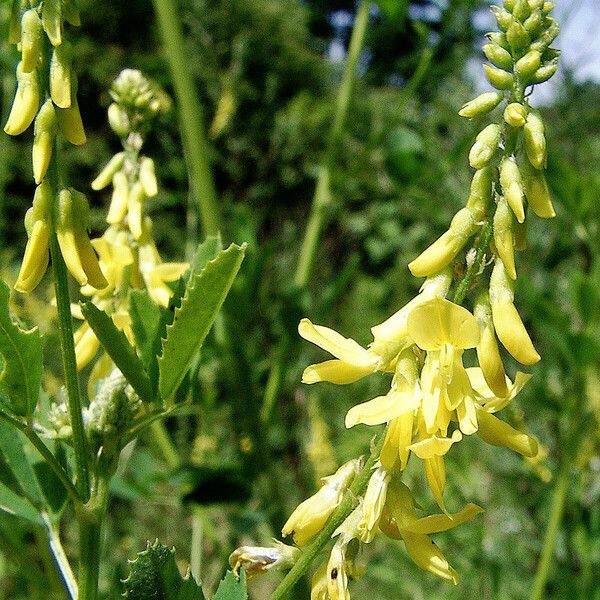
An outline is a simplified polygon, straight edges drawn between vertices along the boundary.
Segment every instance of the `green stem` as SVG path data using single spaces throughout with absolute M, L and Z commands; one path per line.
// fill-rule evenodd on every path
M 368 22 L 370 4 L 370 0 L 361 0 L 356 14 L 347 58 L 336 102 L 336 108 L 323 163 L 320 166 L 309 218 L 302 245 L 294 281 L 298 286 L 303 287 L 307 285 L 314 263 L 321 234 L 325 220 L 327 207 L 331 203 L 330 182 L 330 176 L 336 152 L 341 139 L 348 112 L 358 61 L 364 46 Z
M 110 474 L 99 473 L 89 500 L 86 504 L 79 504 L 76 509 L 79 526 L 79 551 L 80 549 L 78 576 L 79 584 L 79 593 L 78 600 L 98 600 L 98 585 L 101 550 L 101 538 L 103 521 L 105 516 L 108 502 Z
M 216 235 L 220 228 L 220 218 L 215 187 L 208 158 L 208 148 L 202 116 L 202 109 L 188 65 L 189 58 L 184 49 L 182 28 L 178 18 L 178 10 L 174 0 L 153 0 L 160 32 L 171 70 L 176 98 L 178 102 L 180 127 L 192 192 L 198 203 L 202 223 L 205 235 Z
M 553 496 L 550 515 L 535 578 L 530 600 L 542 600 L 545 596 L 545 589 L 552 564 L 552 560 L 557 537 L 561 521 L 563 516 L 567 491 L 569 482 L 570 468 L 570 462 L 564 458 L 560 469 Z
M 50 550 L 62 579 L 64 585 L 69 595 L 70 600 L 78 600 L 78 585 L 61 542 L 58 529 L 52 521 L 47 513 L 43 512 L 41 514 L 46 529 Z
M 291 589 L 305 573 L 311 564 L 331 540 L 331 536 L 349 515 L 356 506 L 358 497 L 364 494 L 371 476 L 373 467 L 379 458 L 385 437 L 385 432 L 373 447 L 369 458 L 349 489 L 340 504 L 330 517 L 326 525 L 310 544 L 305 548 L 302 555 L 271 595 L 269 600 L 282 600 L 287 599 Z
M 155 446 L 160 452 L 164 460 L 170 469 L 178 469 L 181 465 L 181 459 L 167 431 L 163 421 L 157 420 L 150 425 L 149 432 L 152 438 L 152 441 Z
M 202 560 L 203 550 L 204 526 L 204 522 L 203 507 L 198 504 L 193 504 L 191 509 L 192 515 L 192 530 L 191 539 L 190 562 L 190 572 L 196 581 L 201 581 Z
M 89 497 L 89 477 L 87 457 L 87 444 L 83 421 L 81 400 L 74 345 L 71 310 L 66 265 L 62 257 L 55 230 L 51 233 L 50 248 L 58 316 L 58 327 L 61 349 L 65 383 L 67 393 L 68 407 L 73 434 L 72 436 L 79 497 L 85 501 Z

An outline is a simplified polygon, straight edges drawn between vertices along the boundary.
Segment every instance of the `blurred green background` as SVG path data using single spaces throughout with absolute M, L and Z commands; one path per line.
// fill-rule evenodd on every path
M 175 546 L 184 569 L 192 552 L 201 553 L 201 576 L 211 590 L 222 575 L 229 553 L 241 543 L 268 544 L 298 502 L 314 491 L 319 477 L 330 474 L 341 462 L 366 451 L 373 431 L 363 426 L 346 432 L 343 421 L 347 407 L 375 396 L 387 383 L 377 376 L 346 387 L 324 384 L 312 389 L 299 385 L 302 368 L 324 355 L 298 339 L 295 328 L 303 315 L 367 344 L 370 329 L 410 299 L 419 286 L 405 265 L 442 232 L 465 200 L 471 175 L 465 155 L 482 123 L 462 120 L 456 110 L 479 89 L 481 36 L 491 24 L 485 4 L 474 0 L 381 0 L 373 4 L 349 118 L 335 156 L 326 226 L 309 286 L 301 290 L 292 283 L 320 161 L 324 151 L 356 6 L 349 0 L 190 0 L 179 4 L 189 62 L 200 95 L 223 222 L 223 240 L 249 243 L 247 258 L 225 308 L 236 335 L 228 352 L 211 338 L 187 383 L 194 403 L 167 424 L 182 461 L 173 469 L 150 437 L 130 450 L 116 480 L 106 536 L 101 586 L 105 598 L 116 598 L 130 558 L 154 537 Z M 352 587 L 355 599 L 528 599 L 561 468 L 567 482 L 565 507 L 553 558 L 547 598 L 600 599 L 600 382 L 598 378 L 600 351 L 600 170 L 600 98 L 595 37 L 586 44 L 583 25 L 600 19 L 596 3 L 558 1 L 558 14 L 568 22 L 563 45 L 565 64 L 551 90 L 539 96 L 550 142 L 548 175 L 558 215 L 554 221 L 530 220 L 528 251 L 520 256 L 517 303 L 543 359 L 512 409 L 511 421 L 525 424 L 548 447 L 547 459 L 533 466 L 507 450 L 486 446 L 475 438 L 457 446 L 448 456 L 448 507 L 455 511 L 471 500 L 487 510 L 474 521 L 435 538 L 463 579 L 456 589 L 421 571 L 407 558 L 403 545 L 378 539 L 367 549 L 367 574 Z M 108 194 L 91 192 L 88 182 L 119 146 L 106 123 L 109 84 L 123 67 L 139 68 L 174 94 L 151 4 L 146 1 L 81 0 L 82 28 L 70 31 L 79 81 L 79 101 L 89 140 L 85 146 L 65 148 L 63 166 L 69 182 L 90 195 L 94 233 L 102 233 Z M 144 151 L 155 159 L 162 192 L 148 205 L 164 258 L 181 259 L 200 238 L 195 202 L 188 202 L 188 183 L 175 110 L 155 126 Z M 38 532 L 0 512 L 0 598 L 63 598 Z M 0 136 L 0 254 L 4 278 L 14 281 L 26 239 L 22 219 L 32 197 L 29 132 L 17 139 Z M 3 116 L 13 100 L 15 49 L 1 44 Z M 46 332 L 50 330 L 49 292 L 41 288 L 21 302 Z M 270 419 L 260 421 L 266 383 L 273 365 L 281 365 L 281 382 Z M 410 468 L 406 479 L 426 510 L 435 507 L 419 470 Z M 254 599 L 265 598 L 281 576 L 271 573 L 250 583 Z M 66 519 L 64 535 L 68 551 L 75 552 L 75 532 Z M 51 340 L 46 344 L 49 365 L 57 363 Z M 308 598 L 307 589 L 299 587 L 298 598 Z

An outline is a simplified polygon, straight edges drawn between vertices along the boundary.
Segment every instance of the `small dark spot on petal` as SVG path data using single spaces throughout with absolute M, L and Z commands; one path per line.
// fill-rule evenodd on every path
M 337 568 L 333 568 L 331 572 L 331 579 L 333 580 L 337 579 L 338 574 L 338 570 Z

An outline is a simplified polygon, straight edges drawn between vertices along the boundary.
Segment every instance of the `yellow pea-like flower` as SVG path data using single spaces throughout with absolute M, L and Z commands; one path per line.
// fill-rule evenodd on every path
M 18 135 L 24 132 L 32 122 L 38 112 L 40 101 L 39 79 L 35 69 L 28 73 L 22 70 L 22 62 L 17 67 L 17 90 L 4 131 L 10 135 Z
M 538 451 L 538 445 L 535 439 L 525 433 L 519 431 L 490 413 L 483 411 L 479 411 L 479 428 L 477 434 L 486 442 L 492 445 L 506 447 L 515 451 L 526 457 L 535 457 Z
M 481 169 L 489 164 L 497 149 L 500 141 L 501 133 L 501 127 L 497 124 L 490 124 L 477 135 L 476 140 L 469 153 L 469 162 L 471 166 L 476 169 Z
M 22 57 L 21 66 L 23 73 L 28 73 L 32 71 L 37 67 L 40 57 L 40 52 L 42 40 L 42 23 L 39 17 L 37 10 L 32 8 L 26 11 L 23 15 L 21 23 L 21 51 Z
M 519 223 L 523 223 L 525 219 L 524 196 L 523 183 L 520 171 L 514 157 L 504 158 L 500 166 L 500 184 L 503 194 Z
M 42 106 L 35 120 L 34 127 L 34 139 L 32 149 L 32 155 L 33 173 L 36 184 L 39 184 L 45 176 L 49 166 L 51 158 L 56 134 L 57 126 L 55 111 L 52 100 L 48 99 Z
M 386 499 L 388 485 L 391 478 L 390 472 L 379 466 L 372 474 L 365 492 L 362 505 L 362 516 L 357 526 L 357 536 L 363 543 L 370 543 L 375 537 Z
M 148 157 L 143 157 L 140 162 L 139 179 L 146 197 L 153 197 L 157 195 L 158 191 L 158 186 L 155 171 L 154 161 Z
M 504 264 L 507 272 L 511 279 L 516 280 L 517 276 L 515 263 L 514 246 L 514 220 L 513 213 L 504 196 L 499 196 L 497 206 L 493 221 L 493 232 L 494 242 L 497 252 Z
M 91 187 L 93 190 L 98 191 L 103 189 L 110 184 L 117 172 L 121 170 L 123 166 L 125 158 L 125 152 L 119 152 L 113 156 L 93 181 Z
M 513 102 L 506 107 L 503 115 L 504 121 L 513 127 L 523 127 L 527 121 L 527 109 L 523 105 L 519 103 Z
M 537 50 L 531 50 L 515 63 L 515 71 L 524 81 L 529 81 L 530 79 L 539 68 L 541 64 L 541 53 Z
M 44 0 L 42 8 L 42 20 L 44 29 L 51 43 L 54 47 L 62 45 L 62 4 L 61 0 Z
M 50 76 L 49 78 L 50 92 L 52 100 L 57 107 L 65 109 L 71 106 L 73 90 L 71 66 L 72 60 L 72 52 L 71 45 L 66 41 L 53 50 L 50 65 Z
M 142 213 L 143 209 L 143 201 L 145 198 L 144 190 L 142 184 L 137 180 L 132 186 L 128 193 L 127 216 L 128 227 L 132 234 L 137 241 L 142 235 L 143 231 L 142 225 L 143 217 Z
M 496 257 L 494 267 L 490 281 L 489 291 L 493 322 L 498 337 L 504 346 L 515 359 L 521 363 L 527 365 L 535 364 L 540 360 L 540 356 L 537 352 L 529 336 L 513 302 L 514 298 L 513 283 L 508 276 L 501 258 Z
M 77 84 L 74 76 L 72 76 L 71 91 L 71 102 L 68 108 L 63 108 L 57 107 L 56 111 L 59 128 L 66 140 L 75 145 L 83 145 L 86 141 L 86 137 L 77 99 Z
M 487 79 L 492 86 L 499 90 L 509 90 L 513 88 L 514 82 L 513 75 L 503 70 L 487 64 L 484 64 L 484 71 Z
M 530 112 L 523 130 L 525 148 L 530 164 L 539 170 L 545 169 L 547 160 L 547 147 L 544 126 L 543 122 L 539 114 L 535 112 Z
M 529 204 L 536 215 L 541 218 L 552 218 L 556 216 L 549 189 L 543 172 L 530 167 L 526 173 L 524 182 L 526 196 Z
M 476 98 L 465 104 L 464 104 L 458 114 L 463 117 L 472 118 L 486 114 L 495 108 L 500 103 L 504 96 L 504 94 L 500 92 L 486 92 Z
M 126 174 L 122 171 L 118 171 L 112 176 L 113 190 L 109 210 L 106 219 L 109 224 L 117 224 L 122 222 L 127 213 L 129 201 L 129 185 Z

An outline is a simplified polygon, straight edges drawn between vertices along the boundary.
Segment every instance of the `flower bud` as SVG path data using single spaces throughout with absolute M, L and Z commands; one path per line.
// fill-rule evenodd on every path
M 121 171 L 117 171 L 114 175 L 112 180 L 113 184 L 113 190 L 111 202 L 107 217 L 106 219 L 109 224 L 116 224 L 121 222 L 127 212 L 129 197 L 129 185 L 125 173 Z
M 357 533 L 360 540 L 365 543 L 369 543 L 374 539 L 378 526 L 386 499 L 387 489 L 390 479 L 390 475 L 384 468 L 380 467 L 372 473 L 365 493 L 362 505 L 362 516 L 357 527 Z
M 527 122 L 524 127 L 524 142 L 525 148 L 530 164 L 534 166 L 537 170 L 542 170 L 546 167 L 547 157 L 546 141 L 543 121 L 538 113 L 532 111 L 527 118 Z
M 514 8 L 516 0 L 503 0 L 503 5 L 506 10 L 512 12 Z
M 529 5 L 531 10 L 533 11 L 537 10 L 541 10 L 544 4 L 544 0 L 529 0 Z
M 535 169 L 531 168 L 526 171 L 525 178 L 525 191 L 528 202 L 535 214 L 541 218 L 552 218 L 556 216 L 547 184 L 543 173 Z
M 472 168 L 481 169 L 489 163 L 497 149 L 500 141 L 501 129 L 499 125 L 495 124 L 490 124 L 477 135 L 476 140 L 469 153 L 469 161 Z
M 157 195 L 158 191 L 158 186 L 155 173 L 154 161 L 148 157 L 143 157 L 140 162 L 139 180 L 143 188 L 144 194 L 148 197 L 153 197 Z
M 482 49 L 487 59 L 495 65 L 500 68 L 507 71 L 512 71 L 514 65 L 512 55 L 505 48 L 493 43 L 483 45 Z
M 533 42 L 530 47 L 531 50 L 537 50 L 543 54 L 549 47 L 561 30 L 553 19 L 547 18 L 545 21 L 545 30 L 539 35 L 538 39 Z
M 62 21 L 61 0 L 44 0 L 42 7 L 42 19 L 43 27 L 51 43 L 55 47 L 60 46 L 62 42 Z
M 517 19 L 522 22 L 529 17 L 531 12 L 531 8 L 527 0 L 516 0 L 512 11 L 512 15 Z
M 500 183 L 503 194 L 517 219 L 521 223 L 525 220 L 524 199 L 524 195 L 522 178 L 514 157 L 502 159 L 500 167 Z
M 497 45 L 505 50 L 510 52 L 511 49 L 505 34 L 506 33 L 494 31 L 496 32 L 490 32 L 486 34 L 487 39 L 489 40 L 491 44 Z
M 554 9 L 556 5 L 554 2 L 546 1 L 543 5 L 542 9 L 543 15 L 547 15 Z
M 551 78 L 556 72 L 558 68 L 558 61 L 559 60 L 555 59 L 542 66 L 536 70 L 532 77 L 532 83 L 537 84 L 543 83 Z
M 431 276 L 446 267 L 456 256 L 464 246 L 467 241 L 480 227 L 472 209 L 465 207 L 458 212 L 451 221 L 449 230 L 440 237 L 407 266 L 415 277 Z
M 348 589 L 348 573 L 346 555 L 347 544 L 340 538 L 333 546 L 327 566 L 328 582 L 327 591 L 329 600 L 350 600 L 350 595 Z
M 87 200 L 83 194 L 70 188 L 61 190 L 58 196 L 58 205 L 56 225 L 57 236 L 62 255 L 68 269 L 71 274 L 81 286 L 89 284 L 98 289 L 105 288 L 108 284 L 99 266 L 97 257 L 90 242 L 87 231 L 89 215 L 89 208 Z
M 507 396 L 508 390 L 506 383 L 506 377 L 496 338 L 496 334 L 493 324 L 491 308 L 488 291 L 484 290 L 478 295 L 475 302 L 473 313 L 479 325 L 481 334 L 480 341 L 477 347 L 477 353 L 478 361 L 483 373 L 485 380 L 492 391 L 497 396 L 503 398 Z
M 22 72 L 21 62 L 17 67 L 17 90 L 4 131 L 10 135 L 18 135 L 24 132 L 29 126 L 37 114 L 40 102 L 40 95 L 38 75 L 35 69 L 29 73 Z
M 485 217 L 486 207 L 491 200 L 493 189 L 493 171 L 490 165 L 476 171 L 471 182 L 469 197 L 467 201 L 467 208 L 471 209 L 474 217 L 477 222 L 481 221 Z
M 335 510 L 342 500 L 345 492 L 352 482 L 360 467 L 360 460 L 354 459 L 344 464 L 331 476 L 324 478 L 324 483 L 318 492 L 300 504 L 288 519 L 282 530 L 282 536 L 292 535 L 297 545 L 301 547 L 322 529 L 330 515 Z
M 533 39 L 540 33 L 543 23 L 543 19 L 541 9 L 535 9 L 531 14 L 523 23 L 524 28 Z
M 110 103 L 108 110 L 108 120 L 110 125 L 113 130 L 119 137 L 123 138 L 127 136 L 130 130 L 130 123 L 126 112 L 116 103 Z
M 490 280 L 490 286 L 489 291 L 493 322 L 498 337 L 506 349 L 516 360 L 525 365 L 533 365 L 541 359 L 533 344 L 513 303 L 514 298 L 513 283 L 507 275 L 502 260 L 497 256 Z
M 515 63 L 515 72 L 519 74 L 527 83 L 541 65 L 541 55 L 539 51 L 535 50 L 531 50 Z
M 479 427 L 477 434 L 486 442 L 492 445 L 506 447 L 515 451 L 526 457 L 534 457 L 538 451 L 538 445 L 535 439 L 526 434 L 515 429 L 508 424 L 489 413 L 485 411 L 478 411 L 478 419 Z
M 96 191 L 101 190 L 111 183 L 115 174 L 122 169 L 124 162 L 125 156 L 124 152 L 119 152 L 113 156 L 91 184 L 91 188 Z
M 275 568 L 288 568 L 293 566 L 300 556 L 302 552 L 298 548 L 276 541 L 274 547 L 263 547 L 243 546 L 236 549 L 229 557 L 229 564 L 236 575 L 242 567 L 249 576 L 265 572 Z
M 22 56 L 21 67 L 23 72 L 28 73 L 36 68 L 40 57 L 40 53 L 42 38 L 42 24 L 36 9 L 29 9 L 23 15 L 21 23 L 21 50 Z
M 86 141 L 86 137 L 77 99 L 77 85 L 75 77 L 72 75 L 71 92 L 71 105 L 67 108 L 58 108 L 56 109 L 59 128 L 64 137 L 71 143 L 75 145 L 83 145 Z
M 133 236 L 137 241 L 142 235 L 142 203 L 145 198 L 144 191 L 141 183 L 139 181 L 134 183 L 129 192 L 128 199 L 128 226 Z
M 52 100 L 48 99 L 42 106 L 35 120 L 34 129 L 34 139 L 32 149 L 32 153 L 33 173 L 36 184 L 39 184 L 45 176 L 51 159 L 56 132 L 57 125 L 55 112 Z
M 36 287 L 45 273 L 49 262 L 49 249 L 51 214 L 54 193 L 49 182 L 44 181 L 35 191 L 32 207 L 27 212 L 25 219 L 25 225 L 28 235 L 28 241 L 19 273 L 14 288 L 20 292 L 29 292 Z
M 493 5 L 490 9 L 494 16 L 497 22 L 499 27 L 502 31 L 506 31 L 512 23 L 512 16 L 510 12 L 497 6 Z
M 512 74 L 487 64 L 484 64 L 484 69 L 486 77 L 491 85 L 497 89 L 502 90 L 510 90 L 513 86 L 513 78 Z
M 471 118 L 486 114 L 495 108 L 503 98 L 503 94 L 500 92 L 489 92 L 482 94 L 468 103 L 464 104 L 458 114 L 463 117 Z
M 519 103 L 514 102 L 509 104 L 506 108 L 504 112 L 504 118 L 505 122 L 513 127 L 521 127 L 525 125 L 527 118 L 527 109 L 523 105 Z
M 509 276 L 514 280 L 516 279 L 516 274 L 514 252 L 513 215 L 511 210 L 505 198 L 500 195 L 494 216 L 493 225 L 493 233 L 495 246 L 498 254 L 502 260 Z
M 86 321 L 74 333 L 75 352 L 76 360 L 76 367 L 78 371 L 86 367 L 97 353 L 100 347 L 100 343 L 94 332 Z
M 530 38 L 528 32 L 518 20 L 514 20 L 506 32 L 506 36 L 511 49 L 515 52 L 522 52 L 530 43 Z
M 69 42 L 65 42 L 53 50 L 50 65 L 50 91 L 51 97 L 56 106 L 60 108 L 68 108 L 71 106 L 72 94 L 71 67 L 72 59 L 72 50 Z
M 81 24 L 79 8 L 76 0 L 62 0 L 63 18 L 71 25 L 78 28 Z

